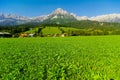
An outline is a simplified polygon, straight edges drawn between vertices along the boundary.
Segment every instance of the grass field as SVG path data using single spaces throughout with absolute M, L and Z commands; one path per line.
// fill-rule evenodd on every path
M 43 29 L 42 32 L 44 35 L 49 34 L 53 35 L 56 34 L 62 34 L 62 32 L 57 28 L 59 27 L 47 27 Z
M 62 32 L 58 27 L 48 26 L 44 28 L 43 28 L 41 32 L 42 32 L 43 35 L 47 35 L 48 34 L 52 35 L 57 34 L 62 34 Z M 80 29 L 68 27 L 60 27 L 61 29 L 68 33 L 70 31 L 80 30 Z M 38 28 L 34 28 L 30 30 L 25 32 L 26 33 L 34 33 L 38 32 Z
M 51 38 L 53 37 L 45 38 L 13 38 L 9 39 L 1 38 L 0 41 L 0 80 L 120 80 L 120 36 L 82 36 L 78 37 L 67 37 L 61 38 L 63 37 Z

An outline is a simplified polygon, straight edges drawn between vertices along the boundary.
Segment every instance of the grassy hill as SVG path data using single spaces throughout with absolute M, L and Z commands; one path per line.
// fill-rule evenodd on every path
M 44 27 L 46 28 L 42 28 L 42 30 L 37 34 L 42 33 L 42 35 L 46 36 L 49 35 L 53 36 L 53 35 L 57 34 L 70 33 L 72 31 L 80 30 L 81 29 L 67 27 L 63 27 L 49 26 Z M 36 28 L 32 28 L 29 30 L 23 33 L 31 34 L 29 33 L 37 33 L 39 29 L 38 27 Z
M 62 31 L 57 27 L 47 27 L 43 29 L 42 32 L 44 35 L 50 34 L 51 35 L 58 34 L 62 34 Z
M 58 21 L 59 23 L 59 20 L 56 21 L 52 20 L 51 22 L 47 23 L 29 23 L 21 25 L 11 26 L 1 26 L 0 28 L 0 32 L 4 31 L 9 32 L 16 35 L 16 34 L 25 33 L 35 33 L 39 36 L 40 35 L 44 35 L 51 34 L 49 35 L 58 34 L 66 33 L 70 35 L 76 35 L 74 36 L 81 35 L 117 35 L 115 34 L 120 35 L 120 23 L 113 23 L 103 22 L 91 21 L 87 20 L 83 21 L 74 21 L 76 20 L 66 21 L 64 23 L 64 21 L 58 24 L 56 22 Z

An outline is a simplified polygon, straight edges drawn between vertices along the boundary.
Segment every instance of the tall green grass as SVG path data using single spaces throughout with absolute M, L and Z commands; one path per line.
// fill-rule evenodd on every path
M 118 80 L 120 79 L 120 67 L 119 69 L 120 63 L 120 36 L 83 36 L 79 37 L 68 37 L 60 38 L 62 37 L 52 38 L 53 37 L 46 38 L 14 38 L 9 39 L 2 38 L 0 40 L 0 79 L 3 80 L 111 80 L 109 79 Z

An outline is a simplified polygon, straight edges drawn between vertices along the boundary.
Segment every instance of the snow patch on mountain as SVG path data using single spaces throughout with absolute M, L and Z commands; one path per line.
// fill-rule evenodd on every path
M 88 17 L 86 16 L 77 16 L 77 18 L 76 16 L 77 20 L 88 20 Z
M 107 15 L 102 15 L 89 18 L 89 20 L 102 22 L 120 22 L 120 14 L 105 14 Z
M 61 8 L 58 8 L 50 14 L 55 15 L 62 14 L 65 15 L 69 13 Z
M 81 20 L 89 20 L 93 21 L 106 22 L 120 22 L 120 14 L 115 14 L 117 13 L 112 14 L 108 14 L 104 15 L 94 16 L 89 18 L 86 16 L 77 16 L 76 14 L 67 12 L 68 11 L 61 9 L 63 8 L 58 8 L 51 13 L 47 15 L 40 16 L 29 18 L 30 17 L 21 16 L 13 14 L 6 14 L 0 13 L 0 25 L 3 25 L 8 24 L 6 25 L 12 24 L 13 25 L 12 23 L 16 24 L 14 25 L 18 24 L 23 24 L 29 22 L 42 22 L 46 20 L 59 19 L 63 19 L 67 21 L 71 20 L 75 20 L 75 19 L 80 21 Z
M 41 22 L 47 19 L 48 15 L 42 15 L 44 16 L 39 16 L 31 18 L 30 18 L 32 22 Z

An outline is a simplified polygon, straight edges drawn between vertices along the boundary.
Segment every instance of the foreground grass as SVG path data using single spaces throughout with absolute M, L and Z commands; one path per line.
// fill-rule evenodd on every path
M 84 36 L 80 37 L 75 37 L 55 38 L 22 38 L 0 39 L 0 80 L 111 80 L 119 80 L 120 68 L 119 69 L 120 63 L 120 36 Z

